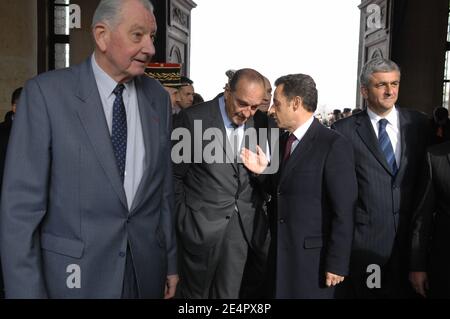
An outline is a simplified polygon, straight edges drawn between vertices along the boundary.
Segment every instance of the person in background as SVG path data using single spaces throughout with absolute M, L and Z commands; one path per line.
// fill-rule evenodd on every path
M 178 105 L 180 99 L 178 89 L 181 85 L 181 64 L 177 63 L 169 63 L 151 62 L 146 66 L 145 73 L 148 76 L 154 79 L 158 80 L 165 90 L 169 93 L 171 101 L 172 109 L 172 114 L 178 114 L 181 109 Z
M 344 108 L 342 114 L 342 118 L 344 118 L 348 117 L 352 115 L 352 111 L 351 113 L 352 110 L 349 108 Z
M 433 145 L 448 141 L 450 141 L 450 121 L 448 117 L 449 114 L 447 109 L 443 107 L 436 107 L 433 111 L 433 117 L 430 122 L 432 135 L 431 136 L 431 145 Z
M 193 105 L 199 104 L 204 102 L 204 100 L 202 96 L 198 93 L 194 93 L 193 100 L 192 106 Z
M 185 76 L 181 76 L 181 84 L 178 88 L 178 94 L 179 98 L 177 101 L 177 105 L 182 109 L 188 108 L 189 107 L 193 105 L 194 93 L 193 81 L 187 77 Z
M 420 203 L 414 215 L 412 226 L 411 259 L 409 278 L 415 291 L 424 297 L 443 299 L 450 299 L 450 279 L 447 274 L 450 267 L 450 253 L 448 249 L 450 242 L 450 142 L 445 142 L 429 147 L 427 154 L 427 164 L 420 183 L 422 189 Z

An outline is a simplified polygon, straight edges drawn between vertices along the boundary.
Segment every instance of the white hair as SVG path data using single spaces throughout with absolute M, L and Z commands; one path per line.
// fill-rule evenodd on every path
M 126 2 L 122 0 L 101 0 L 94 14 L 92 22 L 92 28 L 98 23 L 102 22 L 107 24 L 113 27 L 117 25 L 120 19 L 122 6 Z M 150 0 L 138 0 L 144 7 L 147 10 L 152 13 L 153 13 L 154 8 Z

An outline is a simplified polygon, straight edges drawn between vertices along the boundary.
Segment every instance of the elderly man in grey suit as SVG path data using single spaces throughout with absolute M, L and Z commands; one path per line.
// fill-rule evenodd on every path
M 94 54 L 81 65 L 46 73 L 28 81 L 24 89 L 8 150 L 2 198 L 9 198 L 1 205 L 1 246 L 6 298 L 169 298 L 174 295 L 178 278 L 176 270 L 176 246 L 173 223 L 173 191 L 170 162 L 170 98 L 157 81 L 143 75 L 145 67 L 155 53 L 153 41 L 157 28 L 152 6 L 148 0 L 102 0 L 95 13 L 92 26 L 96 46 Z
M 186 109 L 180 113 L 182 117 L 181 126 L 190 133 L 193 150 L 190 157 L 176 164 L 174 169 L 180 263 L 180 289 L 182 297 L 191 298 L 238 298 L 249 247 L 256 248 L 253 238 L 254 226 L 265 213 L 263 205 L 264 194 L 258 189 L 251 174 L 237 159 L 239 152 L 239 144 L 244 145 L 244 135 L 252 131 L 253 123 L 253 116 L 265 97 L 265 85 L 263 76 L 253 69 L 241 69 L 236 72 L 227 87 L 224 96 Z M 214 138 L 216 145 L 214 158 L 207 157 L 211 148 L 211 138 L 201 138 L 216 129 L 216 134 Z
M 427 129 L 428 122 L 425 115 L 413 110 L 403 109 L 396 106 L 400 84 L 400 69 L 394 62 L 386 59 L 377 58 L 367 62 L 360 73 L 361 92 L 368 105 L 367 110 L 335 122 L 333 127 L 350 140 L 354 152 L 358 185 L 358 198 L 355 216 L 355 228 L 349 278 L 345 283 L 351 296 L 362 298 L 398 298 L 414 296 L 408 281 L 409 237 L 411 218 L 417 196 L 418 173 L 423 166 L 428 134 Z

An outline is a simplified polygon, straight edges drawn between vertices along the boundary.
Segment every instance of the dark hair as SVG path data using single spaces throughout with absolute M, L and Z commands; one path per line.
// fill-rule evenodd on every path
M 192 85 L 194 82 L 192 80 L 185 76 L 181 76 L 181 84 L 184 85 Z
M 193 98 L 193 105 L 198 104 L 204 102 L 204 100 L 202 96 L 198 93 L 194 93 Z
M 435 119 L 435 121 L 440 121 L 448 119 L 448 117 L 449 113 L 447 109 L 443 107 L 436 107 L 433 111 L 433 115 Z
M 236 87 L 239 80 L 246 78 L 245 79 L 251 82 L 259 82 L 265 87 L 264 77 L 257 71 L 253 69 L 248 68 L 244 68 L 244 69 L 237 70 L 233 75 L 229 82 L 229 87 L 232 93 L 236 90 Z
M 17 88 L 13 91 L 11 98 L 11 105 L 16 104 L 17 104 L 21 94 L 23 88 L 21 87 Z
M 293 98 L 297 96 L 301 97 L 305 109 L 309 112 L 315 112 L 317 105 L 318 94 L 315 83 L 311 76 L 304 74 L 291 74 L 278 78 L 275 82 L 275 86 L 284 85 L 283 89 L 284 95 L 288 98 L 289 102 Z

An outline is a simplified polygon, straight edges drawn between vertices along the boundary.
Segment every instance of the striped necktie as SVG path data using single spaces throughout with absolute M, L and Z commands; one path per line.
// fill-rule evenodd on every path
M 395 156 L 391 142 L 386 130 L 386 126 L 389 122 L 385 119 L 380 119 L 378 123 L 379 123 L 379 127 L 378 140 L 381 150 L 384 155 L 393 175 L 395 176 L 398 170 L 398 168 L 396 162 Z

